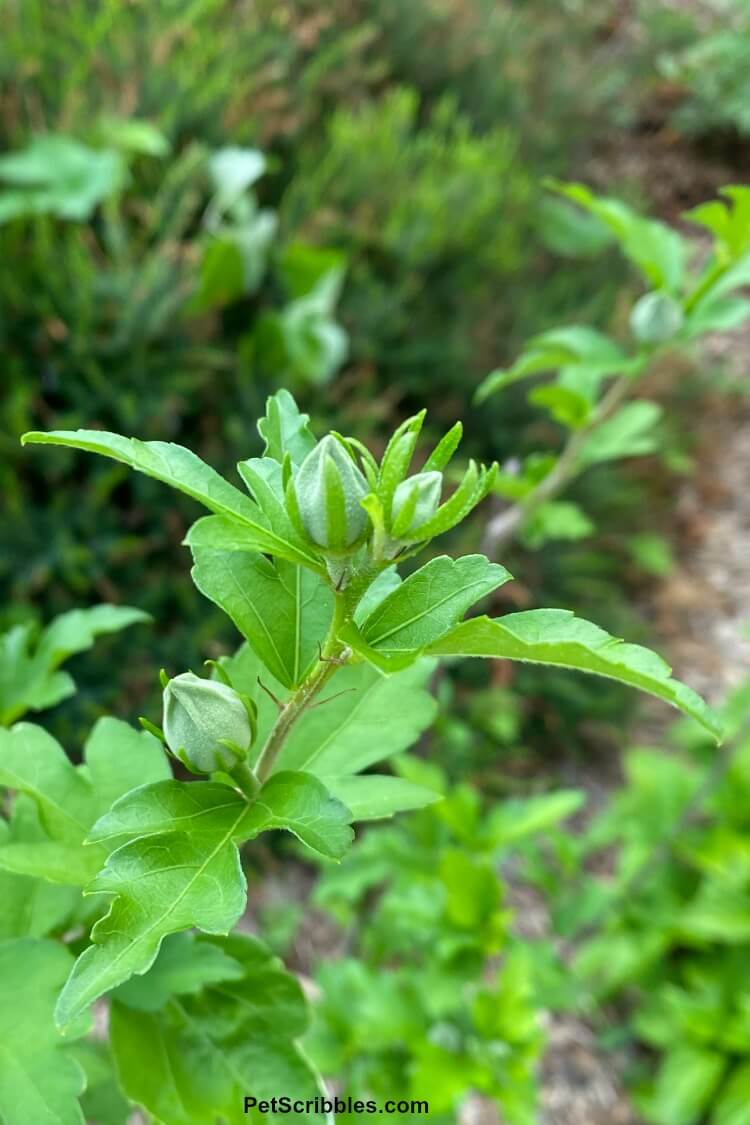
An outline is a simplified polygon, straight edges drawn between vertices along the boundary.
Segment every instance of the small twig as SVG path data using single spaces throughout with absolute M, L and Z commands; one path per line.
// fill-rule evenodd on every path
M 524 520 L 543 503 L 550 500 L 564 489 L 576 475 L 580 452 L 595 429 L 610 416 L 625 397 L 634 383 L 630 376 L 619 376 L 611 385 L 586 425 L 572 433 L 553 468 L 526 497 L 492 517 L 486 527 L 481 550 L 490 557 L 495 557 L 511 540 Z

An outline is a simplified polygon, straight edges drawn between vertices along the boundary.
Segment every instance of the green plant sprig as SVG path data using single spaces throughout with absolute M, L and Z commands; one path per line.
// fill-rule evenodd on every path
M 89 839 L 107 860 L 88 888 L 112 897 L 108 913 L 99 919 L 60 996 L 56 1017 L 63 1028 L 72 1025 L 97 997 L 150 968 L 165 937 L 193 926 L 211 933 L 228 933 L 244 907 L 244 886 L 236 848 L 268 828 L 286 828 L 321 855 L 340 860 L 351 840 L 350 821 L 376 818 L 428 803 L 437 796 L 405 780 L 361 771 L 410 744 L 430 721 L 433 705 L 422 689 L 436 658 L 476 657 L 521 660 L 603 675 L 654 694 L 692 716 L 718 738 L 721 729 L 708 707 L 649 650 L 622 642 L 562 609 L 464 618 L 470 607 L 512 578 L 505 568 L 480 555 L 434 557 L 402 580 L 396 566 L 469 515 L 493 486 L 496 470 L 469 463 L 453 493 L 444 497 L 443 471 L 459 445 L 460 426 L 452 427 L 417 474 L 409 475 L 425 412 L 407 420 L 395 431 L 379 463 L 357 442 L 334 433 L 316 440 L 290 394 L 284 390 L 271 397 L 258 429 L 265 442 L 265 456 L 242 461 L 237 468 L 248 492 L 240 491 L 183 447 L 95 431 L 28 433 L 23 442 L 64 445 L 105 454 L 187 493 L 210 509 L 187 533 L 196 587 L 229 615 L 246 641 L 245 656 L 219 665 L 208 679 L 186 672 L 164 681 L 163 729 L 147 724 L 186 768 L 209 780 L 157 782 L 126 793 L 77 840 Z M 222 886 L 221 903 L 212 891 Z
M 645 218 L 619 200 L 597 196 L 581 184 L 551 184 L 555 190 L 593 216 L 633 266 L 646 290 L 631 306 L 629 343 L 625 347 L 610 336 L 583 325 L 569 325 L 534 336 L 510 368 L 492 372 L 477 389 L 478 402 L 514 383 L 557 370 L 556 380 L 533 387 L 528 401 L 545 409 L 567 432 L 561 452 L 555 457 L 529 458 L 519 474 L 498 473 L 494 491 L 512 502 L 488 521 L 483 541 L 484 550 L 495 557 L 535 517 L 534 540 L 537 544 L 560 533 L 553 501 L 580 475 L 595 464 L 654 452 L 658 447 L 659 405 L 637 397 L 639 384 L 658 359 L 675 350 L 683 351 L 708 333 L 735 328 L 750 318 L 750 301 L 736 292 L 750 282 L 750 189 L 733 185 L 722 190 L 723 199 L 709 202 L 689 211 L 684 218 L 708 230 L 714 239 L 710 255 L 698 270 L 689 269 L 691 246 L 687 238 L 667 224 Z M 583 514 L 565 523 L 565 533 L 575 538 L 590 531 L 590 521 Z

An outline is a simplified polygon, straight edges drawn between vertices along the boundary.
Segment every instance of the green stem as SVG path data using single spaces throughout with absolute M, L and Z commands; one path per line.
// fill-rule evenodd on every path
M 612 414 L 626 396 L 633 384 L 631 376 L 620 376 L 611 385 L 588 423 L 572 433 L 553 468 L 527 496 L 492 519 L 487 526 L 483 543 L 483 551 L 491 557 L 511 540 L 521 523 L 543 503 L 553 498 L 568 485 L 579 471 L 579 454 L 594 430 Z
M 260 785 L 269 777 L 281 750 L 294 724 L 310 705 L 314 698 L 337 671 L 342 659 L 344 649 L 336 637 L 349 614 L 347 600 L 343 594 L 337 594 L 332 621 L 318 661 L 306 678 L 292 694 L 281 709 L 257 760 L 254 774 Z
M 260 788 L 260 783 L 258 778 L 255 773 L 247 763 L 242 761 L 232 770 L 230 774 L 240 790 L 251 800 L 255 798 Z
M 685 312 L 689 314 L 703 297 L 717 282 L 730 267 L 734 263 L 730 260 L 725 262 L 716 262 L 707 269 L 694 290 L 686 300 L 684 306 Z

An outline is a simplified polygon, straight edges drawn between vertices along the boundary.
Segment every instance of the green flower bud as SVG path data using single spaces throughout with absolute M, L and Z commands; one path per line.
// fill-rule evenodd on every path
M 631 330 L 638 341 L 647 344 L 657 344 L 664 343 L 674 338 L 683 326 L 684 320 L 683 309 L 679 302 L 665 292 L 655 291 L 643 296 L 636 304 L 631 312 L 630 321 Z
M 401 482 L 395 490 L 391 512 L 391 533 L 397 539 L 405 540 L 436 513 L 440 502 L 443 481 L 442 472 L 430 471 L 417 474 Z
M 241 696 L 227 684 L 204 679 L 188 671 L 168 681 L 163 694 L 163 729 L 166 743 L 171 752 L 192 772 L 206 774 L 221 770 L 226 771 L 233 769 L 249 750 L 253 736 L 249 714 Z
M 369 527 L 369 517 L 359 502 L 370 492 L 367 480 L 341 442 L 329 435 L 323 438 L 307 456 L 290 484 L 293 494 L 290 515 L 297 517 L 309 539 L 318 546 L 334 554 L 345 554 L 363 539 Z

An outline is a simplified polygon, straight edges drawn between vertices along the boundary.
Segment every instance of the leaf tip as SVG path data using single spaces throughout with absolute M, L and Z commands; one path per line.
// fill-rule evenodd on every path
M 38 443 L 44 440 L 46 435 L 42 432 L 38 431 L 29 431 L 21 435 L 20 442 L 21 446 Z

